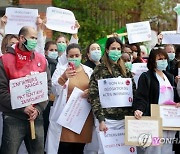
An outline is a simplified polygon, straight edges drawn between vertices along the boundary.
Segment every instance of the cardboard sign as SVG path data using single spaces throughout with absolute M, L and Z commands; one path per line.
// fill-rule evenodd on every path
M 160 33 L 163 35 L 162 44 L 180 44 L 180 33 L 176 33 L 176 31 L 164 31 Z
M 176 108 L 176 106 L 174 105 L 165 105 L 151 104 L 151 116 L 161 117 L 162 118 L 162 122 L 163 130 L 180 130 L 180 108 Z
M 75 87 L 62 112 L 57 121 L 57 123 L 64 127 L 68 128 L 69 129 L 78 134 L 80 134 L 87 118 L 89 114 L 91 109 L 91 105 L 88 103 L 86 98 L 82 98 L 81 96 L 83 93 L 83 91 Z
M 11 101 L 12 109 L 15 109 L 24 107 L 32 104 L 36 104 L 48 100 L 48 94 L 47 77 L 47 73 L 45 72 L 41 73 L 38 73 L 34 75 L 29 76 L 16 79 L 10 80 L 10 87 Z
M 105 133 L 103 132 L 99 132 L 100 137 L 102 144 L 104 152 L 104 154 L 112 154 L 110 153 L 115 154 L 137 154 L 136 147 L 132 146 L 126 146 L 124 142 L 124 129 L 121 129 L 117 130 L 109 130 Z
M 142 22 L 132 23 L 126 24 L 128 36 L 128 39 L 130 44 L 139 42 L 150 41 L 151 39 L 151 29 L 149 21 L 146 21 Z
M 66 33 L 75 34 L 77 33 L 77 28 L 75 28 L 75 22 L 76 20 L 74 15 L 73 12 L 70 11 L 65 9 L 62 9 L 54 7 L 48 7 L 46 12 L 47 22 L 46 24 L 47 28 L 51 29 L 52 30 L 58 31 Z
M 132 86 L 132 79 L 130 78 L 107 78 L 109 79 L 104 79 L 98 80 L 98 84 L 99 94 L 101 105 L 103 108 L 120 107 L 125 107 L 132 106 L 133 97 Z
M 7 16 L 7 23 L 5 27 L 5 34 L 18 34 L 21 28 L 25 26 L 30 26 L 36 29 L 37 29 L 36 23 L 38 15 L 38 11 L 37 9 L 33 9 L 19 8 L 8 7 L 7 9 L 6 7 L 6 11 L 5 15 Z
M 134 118 L 136 117 L 133 116 L 125 116 L 125 145 L 143 146 L 145 147 L 148 146 L 152 145 L 152 144 L 153 138 L 158 138 L 162 137 L 162 120 L 161 118 L 153 117 L 148 117 L 144 116 L 139 120 Z M 155 145 L 153 145 L 153 146 L 157 146 Z

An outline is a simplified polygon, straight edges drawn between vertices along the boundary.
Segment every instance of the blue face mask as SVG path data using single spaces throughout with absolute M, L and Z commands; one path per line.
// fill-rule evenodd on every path
M 175 57 L 175 53 L 168 53 L 169 60 L 172 61 Z
M 93 61 L 98 62 L 99 62 L 99 61 L 101 58 L 101 50 L 92 50 L 94 51 L 90 51 L 90 56 Z
M 52 59 L 57 59 L 58 55 L 58 52 L 56 52 L 48 51 L 48 57 Z
M 167 59 L 163 59 L 165 60 L 158 60 L 156 61 L 157 65 L 157 69 L 161 71 L 166 70 L 166 69 L 168 65 Z

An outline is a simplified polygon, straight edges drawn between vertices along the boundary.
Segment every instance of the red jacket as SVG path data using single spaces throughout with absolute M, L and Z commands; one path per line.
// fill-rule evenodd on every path
M 14 116 L 14 117 L 22 119 L 27 119 L 28 117 L 24 112 L 24 108 L 12 110 L 10 97 L 9 88 L 9 80 L 18 78 L 23 77 L 24 77 L 31 74 L 31 72 L 47 72 L 48 80 L 48 87 L 50 90 L 51 86 L 51 79 L 49 71 L 48 72 L 47 62 L 44 56 L 36 52 L 32 52 L 31 60 L 26 63 L 21 69 L 17 69 L 16 64 L 15 54 L 15 50 L 12 48 L 8 48 L 8 49 L 7 53 L 3 55 L 0 59 L 0 105 L 0 111 L 1 111 L 6 115 Z M 35 106 L 40 112 L 40 113 L 43 111 L 47 104 L 47 102 L 44 102 L 40 103 Z

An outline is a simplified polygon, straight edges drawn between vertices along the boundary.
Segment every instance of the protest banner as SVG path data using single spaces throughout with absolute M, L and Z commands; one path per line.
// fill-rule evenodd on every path
M 180 34 L 175 31 L 164 31 L 160 33 L 163 35 L 162 41 L 162 44 L 180 44 Z
M 112 154 L 110 153 L 115 154 L 137 154 L 136 147 L 132 146 L 126 146 L 124 142 L 124 129 L 120 129 L 118 130 L 108 130 L 105 134 L 103 131 L 99 132 L 100 137 L 104 152 L 104 154 Z
M 144 116 L 139 120 L 137 119 L 133 116 L 125 116 L 125 145 L 142 146 L 147 147 L 145 146 L 150 146 L 152 143 L 152 139 L 155 138 L 161 138 L 162 136 L 162 119 L 157 117 L 150 117 Z M 155 143 L 153 146 L 157 146 Z
M 34 75 L 29 76 L 16 79 L 10 80 L 10 87 L 11 101 L 12 109 L 15 109 L 24 107 L 32 104 L 36 104 L 48 100 L 48 96 L 47 77 L 47 73 L 45 72 L 41 73 L 38 73 Z
M 48 7 L 46 13 L 47 20 L 46 27 L 52 30 L 58 31 L 66 33 L 75 34 L 77 33 L 77 28 L 75 28 L 75 22 L 76 20 L 74 15 L 73 12 L 70 11 L 65 9 L 62 9 L 54 7 Z
M 142 21 L 144 22 L 139 22 L 126 24 L 128 36 L 128 39 L 130 44 L 135 43 L 147 41 L 150 41 L 151 39 L 151 29 L 149 21 Z
M 98 80 L 98 86 L 100 99 L 101 105 L 103 108 L 120 107 L 125 107 L 132 106 L 133 97 L 132 88 L 132 79 L 130 78 L 107 78 L 109 79 L 104 79 Z
M 91 105 L 88 103 L 86 98 L 82 98 L 83 91 L 75 87 L 62 112 L 57 121 L 57 123 L 64 127 L 68 128 L 69 129 L 78 134 L 80 134 L 87 118 L 89 114 L 91 109 Z
M 180 130 L 180 108 L 178 108 L 174 105 L 165 105 L 151 104 L 151 116 L 161 117 L 162 118 L 162 122 L 163 130 Z
M 5 15 L 7 16 L 7 23 L 5 27 L 5 34 L 18 34 L 20 30 L 23 26 L 30 26 L 36 29 L 37 29 L 36 23 L 38 15 L 38 10 L 36 9 L 17 8 L 12 7 L 8 7 L 7 9 L 6 7 L 6 11 Z
M 132 71 L 133 78 L 135 82 L 137 88 L 139 78 L 142 73 L 148 71 L 147 64 L 148 63 L 133 63 L 132 66 L 131 73 Z

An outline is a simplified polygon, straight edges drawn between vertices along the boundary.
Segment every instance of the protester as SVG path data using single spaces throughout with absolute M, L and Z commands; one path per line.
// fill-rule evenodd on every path
M 121 54 L 123 55 L 121 57 L 124 62 L 126 68 L 130 71 L 131 71 L 132 65 L 131 58 L 129 54 L 125 52 Z
M 150 105 L 153 104 L 160 104 L 158 105 L 167 104 L 173 102 L 179 102 L 179 98 L 177 94 L 176 90 L 174 90 L 174 79 L 173 75 L 172 75 L 166 71 L 165 72 L 167 65 L 168 67 L 168 56 L 164 49 L 160 47 L 156 47 L 151 50 L 148 61 L 147 66 L 149 70 L 146 72 L 142 73 L 139 79 L 138 83 L 138 87 L 135 95 L 133 101 L 133 107 L 135 111 L 134 114 L 135 118 L 139 119 L 143 116 L 149 116 L 151 115 L 150 110 L 151 112 Z M 168 143 L 170 144 L 164 144 L 161 146 L 152 146 L 145 148 L 137 147 L 137 150 L 138 154 L 150 154 L 154 153 L 159 154 L 173 154 L 172 149 L 172 144 Z M 163 137 L 170 138 L 174 138 L 175 134 L 175 131 L 163 131 Z
M 97 132 L 102 131 L 106 132 L 109 129 L 124 129 L 124 116 L 127 115 L 132 115 L 132 108 L 130 107 L 120 107 L 102 108 L 99 96 L 98 80 L 102 79 L 115 78 L 131 78 L 132 76 L 130 72 L 125 69 L 124 63 L 121 58 L 121 51 L 123 47 L 123 45 L 119 39 L 120 38 L 114 37 L 109 37 L 106 43 L 104 57 L 103 55 L 102 63 L 96 66 L 92 75 L 91 75 L 89 91 L 89 102 L 91 103 L 93 112 L 96 118 L 96 128 Z M 103 150 L 101 145 L 100 138 L 98 138 L 99 142 L 99 148 L 98 153 L 103 153 Z M 133 81 L 133 89 L 135 89 L 135 85 Z
M 3 132 L 1 150 L 1 154 L 16 154 L 23 140 L 24 140 L 27 148 L 28 153 L 33 154 L 44 154 L 44 137 L 42 112 L 46 106 L 46 102 L 42 102 L 33 106 L 31 105 L 23 108 L 12 110 L 10 98 L 9 87 L 9 81 L 12 79 L 16 79 L 30 75 L 36 72 L 47 72 L 48 78 L 48 85 L 49 89 L 51 84 L 50 76 L 48 72 L 47 64 L 45 58 L 41 55 L 34 51 L 35 47 L 37 44 L 37 34 L 36 30 L 31 27 L 24 27 L 20 29 L 19 35 L 19 43 L 16 44 L 14 49 L 11 47 L 8 48 L 7 53 L 2 56 L 0 63 L 0 80 L 1 78 L 0 87 L 0 96 L 1 100 L 0 105 L 0 109 L 3 113 Z M 34 120 L 35 126 L 36 139 L 32 141 L 31 137 L 29 120 Z
M 129 45 L 125 44 L 124 49 L 123 47 L 123 52 L 126 53 L 128 53 L 130 55 L 131 59 L 132 62 L 133 60 L 133 52 L 130 47 Z
M 90 44 L 87 48 L 86 52 L 87 60 L 84 64 L 89 67 L 93 69 L 97 66 L 96 65 L 100 64 L 100 60 L 102 56 L 101 50 L 100 46 L 96 43 L 91 43 L 93 44 Z
M 81 54 L 81 50 L 78 44 L 69 44 L 66 50 L 68 62 L 72 65 L 68 64 L 68 63 L 63 66 L 57 66 L 57 67 L 52 77 L 52 79 L 53 91 L 56 97 L 56 99 L 50 112 L 50 118 L 49 116 L 50 121 L 47 138 L 47 153 L 55 153 L 64 154 L 70 153 L 79 154 L 83 154 L 83 150 L 86 143 L 90 143 L 91 142 L 93 121 L 92 113 L 90 113 L 86 121 L 80 134 L 75 133 L 69 129 L 66 128 L 61 126 L 62 125 L 57 124 L 57 120 L 70 96 L 74 88 L 75 87 L 76 87 L 84 91 L 83 97 L 87 98 L 88 94 L 89 84 L 89 79 L 92 72 L 92 69 L 86 66 L 81 64 L 82 55 Z M 73 63 L 74 66 L 72 66 Z M 59 146 L 59 151 L 58 149 Z

